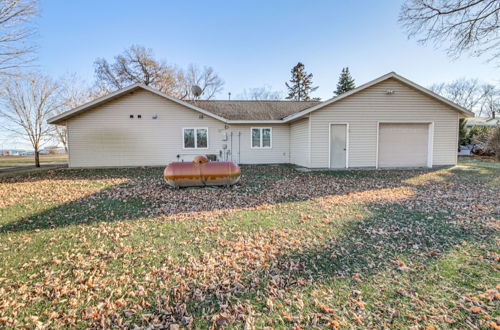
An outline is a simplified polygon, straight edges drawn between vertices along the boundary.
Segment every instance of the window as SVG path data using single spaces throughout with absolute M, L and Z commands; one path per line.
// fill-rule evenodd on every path
M 251 147 L 254 148 L 271 148 L 272 146 L 272 129 L 270 128 L 251 128 Z
M 208 128 L 184 128 L 183 130 L 184 148 L 187 149 L 191 148 L 193 149 L 197 148 L 204 149 L 208 149 Z

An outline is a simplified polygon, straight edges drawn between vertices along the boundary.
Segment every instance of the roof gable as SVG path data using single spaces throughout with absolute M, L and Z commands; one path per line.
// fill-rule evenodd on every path
M 273 123 L 286 123 L 302 117 L 312 112 L 339 101 L 388 79 L 395 79 L 421 92 L 426 95 L 443 103 L 467 117 L 473 117 L 474 113 L 443 97 L 393 72 L 382 76 L 341 95 L 322 102 L 306 101 L 233 101 L 183 101 L 145 85 L 141 84 L 135 84 L 96 99 L 83 105 L 48 119 L 48 124 L 59 124 L 70 118 L 90 109 L 139 89 L 143 89 L 208 116 L 226 123 L 254 123 L 258 122 Z
M 332 104 L 364 90 L 386 80 L 391 79 L 391 78 L 401 82 L 415 89 L 432 98 L 444 103 L 467 117 L 473 117 L 474 113 L 447 99 L 415 83 L 393 72 L 387 74 L 362 85 L 350 91 L 325 101 L 312 107 L 286 117 L 282 119 L 287 122 L 300 118 L 310 113 L 326 106 Z
M 191 109 L 218 120 L 225 122 L 227 122 L 226 119 L 189 103 L 170 96 L 155 89 L 141 84 L 132 85 L 98 98 L 92 101 L 48 119 L 48 124 L 58 124 L 85 111 L 92 109 L 105 103 L 121 97 L 139 89 L 143 89 L 157 95 L 179 104 Z

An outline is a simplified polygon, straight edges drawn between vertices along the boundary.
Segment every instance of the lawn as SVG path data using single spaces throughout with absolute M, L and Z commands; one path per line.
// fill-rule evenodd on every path
M 35 164 L 34 156 L 0 156 L 0 166 L 15 166 L 24 165 Z M 47 163 L 64 163 L 68 161 L 68 158 L 66 154 L 56 154 L 52 155 L 40 155 L 40 161 L 42 164 Z
M 0 178 L 0 327 L 142 327 L 161 324 L 171 328 L 280 328 L 367 327 L 492 328 L 500 326 L 499 235 L 500 205 L 500 164 L 483 160 L 469 160 L 457 169 L 392 171 L 350 171 L 301 173 L 288 166 L 243 166 L 242 183 L 232 188 L 196 188 L 171 190 L 162 181 L 160 168 L 88 170 L 56 169 Z

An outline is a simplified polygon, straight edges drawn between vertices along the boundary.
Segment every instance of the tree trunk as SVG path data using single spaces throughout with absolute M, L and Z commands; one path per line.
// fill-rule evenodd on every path
M 35 150 L 35 165 L 36 167 L 40 167 L 39 151 L 37 150 Z

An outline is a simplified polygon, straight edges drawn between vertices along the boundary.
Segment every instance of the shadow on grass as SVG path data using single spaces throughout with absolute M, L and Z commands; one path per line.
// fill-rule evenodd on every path
M 393 269 L 397 272 L 409 272 L 420 271 L 463 242 L 470 244 L 491 242 L 496 238 L 497 230 L 481 222 L 459 223 L 448 213 L 431 213 L 416 211 L 398 203 L 385 205 L 375 203 L 366 205 L 373 215 L 345 225 L 341 234 L 326 238 L 319 244 L 301 250 L 299 242 L 297 251 L 277 255 L 268 268 L 252 264 L 237 265 L 239 276 L 233 277 L 235 270 L 217 271 L 216 279 L 212 278 L 205 282 L 195 278 L 191 278 L 171 291 L 167 299 L 152 302 L 154 307 L 150 310 L 159 320 L 168 324 L 186 320 L 183 325 L 191 327 L 190 320 L 198 320 L 194 327 L 215 325 L 222 326 L 235 322 L 244 323 L 245 308 L 241 304 L 253 304 L 252 313 L 264 315 L 272 312 L 265 304 L 267 298 L 286 300 L 286 293 L 293 295 L 293 290 L 305 290 L 340 280 L 351 279 L 352 283 L 347 289 L 349 295 L 359 282 L 366 283 L 379 273 Z M 389 310 L 377 310 L 381 318 L 392 319 Z M 323 327 L 329 322 L 324 321 Z M 228 278 L 233 280 L 228 284 Z
M 342 173 L 301 173 L 288 166 L 242 166 L 242 183 L 230 189 L 220 187 L 200 188 L 191 188 L 176 190 L 169 188 L 163 181 L 160 168 L 80 170 L 65 170 L 55 171 L 50 176 L 39 174 L 23 178 L 13 179 L 25 182 L 47 179 L 54 180 L 101 180 L 117 178 L 127 178 L 126 182 L 115 185 L 67 203 L 50 208 L 32 215 L 16 215 L 16 210 L 11 211 L 13 219 L 0 226 L 0 232 L 15 232 L 62 227 L 71 225 L 118 221 L 152 216 L 184 214 L 218 210 L 235 210 L 248 207 L 254 207 L 265 204 L 269 205 L 308 200 L 313 198 L 359 192 L 375 189 L 392 188 L 406 185 L 403 181 L 416 175 L 433 171 L 397 171 L 369 172 L 370 175 L 362 171 L 342 171 Z
M 415 267 L 424 267 L 462 242 L 486 242 L 494 239 L 494 229 L 475 218 L 488 217 L 487 210 L 475 209 L 476 214 L 468 214 L 474 221 L 457 221 L 457 215 L 467 214 L 471 209 L 463 209 L 459 203 L 475 203 L 482 197 L 475 192 L 472 177 L 465 182 L 454 171 L 443 174 L 430 171 L 389 171 L 371 172 L 345 171 L 339 174 L 323 173 L 300 173 L 286 167 L 254 167 L 243 167 L 243 183 L 234 189 L 212 188 L 170 190 L 157 178 L 156 169 L 144 169 L 142 173 L 128 169 L 103 175 L 120 175 L 129 181 L 22 219 L 16 219 L 0 228 L 0 232 L 16 232 L 61 227 L 83 223 L 110 222 L 161 214 L 184 214 L 195 211 L 229 210 L 262 205 L 285 204 L 291 201 L 306 201 L 314 198 L 368 191 L 375 193 L 383 189 L 409 187 L 415 189 L 415 194 L 393 203 L 381 202 L 362 203 L 369 216 L 342 224 L 342 232 L 321 239 L 313 246 L 298 242 L 297 249 L 274 255 L 271 267 L 265 268 L 246 262 L 209 274 L 203 273 L 201 279 L 185 275 L 186 282 L 167 292 L 166 299 L 158 294 L 151 299 L 151 313 L 165 323 L 182 321 L 187 326 L 192 315 L 210 325 L 213 316 L 224 312 L 229 322 L 239 322 L 244 314 L 240 308 L 242 301 L 251 301 L 257 312 L 268 313 L 262 297 L 279 297 L 285 292 L 310 286 L 315 287 L 332 280 L 351 278 L 356 274 L 360 274 L 359 280 L 365 281 L 389 269 L 400 267 L 402 261 L 411 271 Z M 417 176 L 428 174 L 435 177 L 417 184 L 407 182 Z M 472 197 L 455 201 L 457 190 L 461 193 L 472 193 Z M 75 177 L 82 178 L 89 174 L 86 170 Z M 482 180 L 486 178 L 484 173 L 476 177 Z M 226 282 L 226 278 L 239 280 Z M 496 174 L 488 170 L 487 175 Z M 478 173 L 467 172 L 467 176 Z M 164 213 L 166 204 L 170 207 Z
M 62 168 L 60 166 L 57 168 L 40 168 L 40 170 L 27 169 L 26 171 L 11 173 L 4 173 L 4 175 L 0 176 L 0 183 L 11 183 L 34 182 L 45 180 L 97 180 L 121 178 L 139 177 L 162 176 L 163 170 L 165 168 L 155 167 L 123 168 L 106 168 L 86 169 Z

